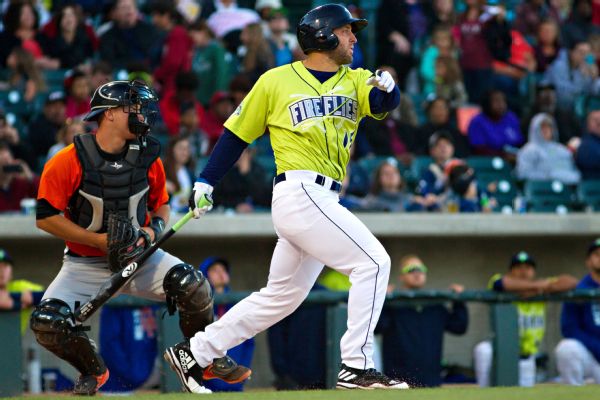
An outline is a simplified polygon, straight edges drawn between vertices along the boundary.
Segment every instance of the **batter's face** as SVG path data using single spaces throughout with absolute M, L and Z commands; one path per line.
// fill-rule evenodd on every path
M 339 42 L 338 46 L 333 50 L 331 54 L 331 58 L 339 65 L 344 65 L 351 64 L 353 59 L 353 48 L 355 43 L 357 43 L 357 39 L 352 30 L 352 26 L 349 24 L 344 25 L 344 26 L 334 29 L 333 32 L 337 37 Z

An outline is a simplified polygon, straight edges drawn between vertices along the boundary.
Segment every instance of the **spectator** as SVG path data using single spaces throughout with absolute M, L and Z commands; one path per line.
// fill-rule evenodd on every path
M 90 93 L 91 89 L 90 82 L 88 75 L 84 72 L 80 70 L 73 70 L 70 75 L 69 74 L 65 80 L 65 90 L 67 94 L 65 101 L 65 114 L 67 118 L 75 118 L 82 117 L 90 111 L 90 105 L 91 97 Z
M 14 280 L 13 277 L 14 260 L 5 249 L 0 248 L 0 310 L 21 310 L 21 334 L 24 334 L 28 324 L 31 308 L 39 303 L 43 295 L 43 286 L 24 279 Z
M 398 168 L 398 162 L 393 158 L 389 158 L 378 166 L 374 174 L 370 193 L 365 197 L 360 207 L 362 211 L 380 211 L 391 212 L 414 211 L 421 209 L 423 198 L 413 196 L 407 193 L 403 179 Z
M 419 128 L 417 147 L 415 153 L 419 155 L 429 155 L 429 148 L 430 138 L 435 132 L 444 131 L 450 134 L 455 150 L 455 156 L 459 158 L 466 158 L 469 154 L 469 143 L 466 136 L 459 132 L 455 126 L 451 121 L 451 112 L 449 104 L 445 98 L 433 96 L 429 98 L 426 104 L 426 108 L 427 122 Z
M 517 161 L 516 170 L 518 179 L 545 181 L 556 180 L 566 184 L 577 184 L 580 179 L 580 172 L 575 168 L 572 152 L 565 146 L 558 142 L 558 134 L 556 123 L 552 117 L 548 114 L 540 113 L 533 118 L 529 128 L 529 141 L 524 147 L 520 149 L 517 155 Z
M 480 102 L 485 92 L 489 90 L 492 79 L 492 63 L 493 57 L 488 45 L 484 31 L 486 28 L 486 19 L 490 15 L 484 15 L 484 0 L 466 0 L 467 10 L 459 16 L 457 23 L 453 28 L 453 32 L 456 39 L 461 50 L 461 67 L 465 79 L 464 83 L 468 94 L 469 101 L 476 103 Z
M 410 164 L 417 146 L 418 135 L 417 128 L 417 118 L 413 103 L 409 96 L 401 96 L 399 107 L 391 111 L 382 120 L 370 118 L 363 121 L 363 127 L 370 149 L 374 155 L 381 156 L 394 156 L 400 159 L 405 164 Z M 397 83 L 397 75 L 395 70 L 389 66 L 382 66 L 378 68 L 389 72 Z M 357 136 L 354 140 L 359 140 Z M 356 149 L 356 145 L 351 148 Z
M 573 107 L 578 96 L 589 94 L 596 94 L 600 93 L 600 82 L 598 79 L 598 69 L 595 64 L 595 60 L 591 51 L 591 47 L 587 41 L 577 42 L 566 50 L 561 50 L 557 58 L 546 71 L 544 76 L 544 80 L 554 85 L 557 91 L 557 105 L 558 109 L 568 112 L 573 112 Z
M 447 99 L 451 108 L 455 110 L 467 103 L 467 97 L 459 64 L 455 58 L 451 56 L 440 56 L 436 58 L 435 67 L 435 78 L 436 82 L 435 89 L 435 95 Z
M 564 144 L 568 143 L 571 138 L 577 136 L 578 138 L 581 134 L 581 124 L 579 120 L 572 111 L 563 110 L 557 109 L 557 94 L 554 85 L 543 81 L 536 85 L 536 92 L 534 104 L 527 116 L 523 118 L 522 131 L 527 131 L 533 117 L 539 113 L 546 113 L 553 117 L 557 124 L 560 142 Z
M 0 65 L 6 67 L 9 54 L 16 48 L 22 48 L 32 55 L 35 60 L 41 60 L 43 56 L 42 50 L 39 44 L 40 34 L 38 33 L 39 21 L 39 15 L 30 2 L 22 1 L 17 2 L 11 2 L 8 6 L 3 16 L 3 30 L 0 36 Z
M 450 309 L 443 304 L 394 307 L 384 307 L 378 326 L 378 331 L 383 334 L 383 353 L 384 373 L 391 377 L 396 377 L 405 380 L 413 387 L 431 387 L 440 386 L 442 382 L 441 370 L 444 333 L 448 332 L 459 336 L 466 332 L 468 324 L 468 310 L 463 302 L 454 301 Z M 402 290 L 420 291 L 426 286 L 428 268 L 419 257 L 411 254 L 402 258 L 399 267 L 400 272 L 399 281 Z M 462 293 L 464 289 L 462 285 L 452 284 L 449 289 L 456 293 Z
M 195 108 L 192 103 L 186 103 L 181 107 L 180 126 L 180 131 L 179 136 L 185 136 L 189 138 L 191 156 L 194 161 L 202 157 L 208 155 L 209 143 L 209 139 L 205 132 L 200 129 L 200 122 Z
M 447 211 L 452 212 L 491 212 L 496 206 L 496 201 L 491 197 L 489 192 L 478 185 L 473 169 L 464 162 L 459 160 L 455 160 L 447 163 L 446 168 L 446 172 L 448 184 L 452 192 L 447 198 L 446 203 Z
M 210 152 L 223 132 L 223 124 L 232 113 L 234 111 L 233 102 L 230 95 L 225 92 L 216 92 L 211 96 L 209 108 L 200 121 L 200 127 L 203 132 L 205 132 L 209 140 L 208 152 Z
M 263 28 L 266 36 L 269 37 L 269 32 L 268 23 L 274 10 L 278 10 L 283 8 L 281 0 L 257 0 L 255 5 L 255 9 L 258 13 L 262 22 Z
M 261 26 L 257 23 L 251 23 L 244 27 L 240 36 L 241 41 L 243 45 L 239 52 L 242 57 L 241 64 L 243 70 L 254 82 L 265 72 L 274 66 L 275 61 L 271 47 L 269 43 L 264 36 Z
M 577 150 L 575 160 L 577 166 L 581 172 L 583 180 L 595 180 L 600 179 L 600 110 L 590 111 L 587 117 L 587 131 L 583 136 L 580 144 Z
M 171 90 L 174 86 L 177 73 L 182 72 L 189 71 L 191 67 L 191 59 L 193 44 L 192 40 L 185 28 L 177 23 L 178 14 L 175 8 L 175 3 L 171 0 L 158 0 L 151 4 L 151 15 L 153 24 L 160 31 L 166 35 L 164 42 L 160 63 L 154 72 L 154 79 L 161 88 L 161 94 Z
M 16 128 L 8 121 L 7 117 L 0 108 L 0 140 L 6 143 L 9 147 L 12 154 L 15 158 L 23 160 L 31 168 L 36 166 L 36 160 L 33 156 L 29 144 L 27 140 L 22 140 L 20 135 Z
M 6 61 L 6 65 L 8 69 L 8 83 L 10 89 L 14 89 L 21 93 L 25 102 L 32 102 L 37 94 L 46 90 L 46 85 L 41 72 L 35 63 L 33 56 L 26 50 L 20 47 L 14 47 L 10 53 Z
M 443 56 L 453 57 L 457 55 L 453 38 L 450 29 L 444 26 L 439 26 L 433 30 L 431 37 L 431 43 L 425 50 L 422 56 L 420 68 L 420 74 L 422 79 L 423 89 L 423 94 L 428 95 L 436 92 L 436 85 L 438 81 L 436 75 L 436 61 L 438 57 Z
M 519 121 L 516 115 L 507 108 L 506 99 L 504 93 L 498 90 L 491 90 L 484 98 L 481 104 L 482 112 L 474 117 L 471 121 L 468 127 L 468 137 L 471 148 L 474 154 L 493 156 L 501 156 L 507 159 L 514 159 L 517 150 L 524 142 L 520 129 Z
M 214 34 L 203 20 L 190 26 L 189 33 L 193 42 L 191 70 L 197 74 L 199 81 L 203 83 L 198 86 L 196 96 L 203 106 L 208 106 L 209 100 L 213 93 L 226 90 L 230 77 L 229 66 L 226 60 L 227 56 L 224 48 L 219 41 L 215 40 Z
M 509 271 L 506 275 L 496 274 L 490 280 L 488 286 L 490 290 L 501 292 L 510 292 L 525 297 L 543 293 L 554 293 L 569 290 L 575 287 L 576 279 L 569 275 L 562 275 L 558 277 L 542 279 L 536 279 L 536 262 L 531 255 L 524 251 L 520 251 L 512 256 L 509 266 Z M 536 369 L 535 357 L 539 354 L 541 345 L 545 332 L 545 302 L 516 302 L 518 316 L 520 349 L 519 374 L 519 386 L 531 386 L 535 385 Z M 474 350 L 475 370 L 478 384 L 483 387 L 489 386 L 493 354 L 492 346 L 490 341 L 485 341 L 478 344 Z
M 264 177 L 268 177 L 267 173 L 254 159 L 255 148 L 246 148 L 234 166 L 225 176 L 217 186 L 218 190 L 214 198 L 214 203 L 215 207 L 221 206 L 221 207 L 229 210 L 233 210 L 238 213 L 249 213 L 258 208 L 268 209 L 271 204 L 272 186 L 272 182 Z
M 404 88 L 406 78 L 412 66 L 411 48 L 408 17 L 408 8 L 405 1 L 389 0 L 382 0 L 379 4 L 377 11 L 377 28 L 376 32 L 377 50 L 377 65 L 390 65 L 398 73 L 398 83 L 401 88 Z
M 268 21 L 268 25 L 269 35 L 267 36 L 271 46 L 274 57 L 274 66 L 281 66 L 303 58 L 303 53 L 299 46 L 296 36 L 289 32 L 289 22 L 287 9 L 283 8 L 270 10 Z
M 73 138 L 77 135 L 86 132 L 85 125 L 82 121 L 68 119 L 59 130 L 57 134 L 56 140 L 56 144 L 51 147 L 48 152 L 47 159 L 51 158 L 57 153 L 64 148 L 73 143 Z
M 95 62 L 92 66 L 91 70 L 90 83 L 90 92 L 92 92 L 97 88 L 101 86 L 106 83 L 111 82 L 113 73 L 111 66 L 105 61 L 100 61 Z
M 188 137 L 179 135 L 170 139 L 167 148 L 165 159 L 166 186 L 170 197 L 170 206 L 173 211 L 178 212 L 187 212 L 188 208 L 188 199 L 192 189 L 194 173 L 194 161 L 191 156 L 190 141 Z
M 215 257 L 208 257 L 202 263 L 199 268 L 210 284 L 214 294 L 223 294 L 230 291 L 230 279 L 231 269 L 230 264 L 226 259 Z M 229 356 L 240 365 L 251 366 L 255 344 L 253 337 L 226 351 Z M 243 391 L 244 382 L 233 384 L 228 384 L 220 380 L 216 379 L 204 382 L 205 387 L 215 392 L 236 392 Z M 215 321 L 221 318 L 235 304 L 214 304 L 214 313 Z
M 557 10 L 550 4 L 547 4 L 545 0 L 526 0 L 516 7 L 516 17 L 513 25 L 514 29 L 518 31 L 528 39 L 533 39 L 539 31 L 539 27 L 543 20 L 552 21 L 556 23 L 560 20 Z
M 442 26 L 451 26 L 455 24 L 456 20 L 456 16 L 454 8 L 454 0 L 432 0 L 432 14 L 430 17 L 430 31 L 434 31 L 437 27 Z
M 199 86 L 199 80 L 195 73 L 191 72 L 181 72 L 175 77 L 175 89 L 164 94 L 159 103 L 160 111 L 170 136 L 175 136 L 179 134 L 181 127 L 180 120 L 182 110 L 191 107 L 195 109 L 201 124 L 204 117 L 204 110 L 202 106 L 195 96 Z
M 63 92 L 59 91 L 53 91 L 48 94 L 42 111 L 30 124 L 28 130 L 29 143 L 32 148 L 34 157 L 38 159 L 46 156 L 50 148 L 55 144 L 58 131 L 66 122 L 65 107 L 65 96 Z
M 496 60 L 493 62 L 494 80 L 494 87 L 503 91 L 507 97 L 509 108 L 520 112 L 521 105 L 520 98 L 521 98 L 520 85 L 521 80 L 531 73 L 535 72 L 536 64 L 534 52 L 532 47 L 521 33 L 515 30 L 510 30 L 511 42 L 508 59 L 501 61 Z
M 573 48 L 578 43 L 585 42 L 591 34 L 600 32 L 600 28 L 592 23 L 592 0 L 575 0 L 572 2 L 571 13 L 568 20 L 561 27 L 561 43 L 567 48 Z
M 600 322 L 598 302 L 565 302 L 562 309 L 561 320 L 561 331 L 564 339 L 560 341 L 555 350 L 557 366 L 562 382 L 571 385 L 583 385 L 589 378 L 595 383 L 600 385 Z M 586 262 L 588 273 L 577 285 L 575 289 L 600 289 L 600 239 L 596 239 L 588 248 Z
M 448 188 L 447 177 L 445 173 L 446 164 L 454 157 L 454 147 L 451 134 L 445 131 L 438 131 L 429 138 L 429 142 L 430 153 L 433 162 L 425 169 L 420 172 L 419 182 L 415 193 L 424 198 L 424 204 L 428 211 L 436 211 L 440 210 L 445 201 Z
M 557 57 L 560 49 L 559 36 L 559 28 L 556 21 L 550 19 L 540 22 L 536 36 L 537 40 L 534 48 L 534 52 L 536 64 L 536 72 L 540 73 L 544 73 Z
M 159 310 L 158 306 L 134 307 L 114 307 L 106 306 L 101 309 L 99 338 L 100 342 L 100 353 L 110 371 L 110 378 L 102 387 L 101 392 L 128 393 L 137 389 L 154 387 L 159 383 L 160 375 L 160 369 L 157 362 L 158 350 L 158 327 L 156 314 Z
M 118 69 L 126 68 L 130 62 L 140 62 L 149 67 L 154 67 L 158 61 L 158 57 L 162 43 L 155 28 L 150 24 L 141 19 L 139 13 L 135 0 L 116 0 L 111 9 L 112 25 L 100 38 L 100 45 L 99 50 L 101 59 L 108 62 L 113 68 Z
M 219 39 L 223 38 L 228 34 L 234 31 L 240 31 L 249 24 L 254 23 L 260 23 L 260 16 L 253 10 L 246 8 L 238 7 L 236 0 L 215 0 L 216 11 L 209 16 L 206 23 Z
M 60 10 L 49 24 L 46 25 L 42 31 L 41 44 L 45 54 L 55 63 L 55 68 L 70 69 L 82 66 L 92 59 L 98 47 L 99 42 L 92 28 L 84 23 L 80 8 L 74 4 L 70 3 L 66 3 Z
M 8 144 L 4 141 L 0 141 L 0 212 L 17 211 L 21 210 L 20 202 L 25 198 L 36 198 L 37 190 L 39 183 L 39 177 L 33 174 L 27 163 L 20 159 L 15 160 Z

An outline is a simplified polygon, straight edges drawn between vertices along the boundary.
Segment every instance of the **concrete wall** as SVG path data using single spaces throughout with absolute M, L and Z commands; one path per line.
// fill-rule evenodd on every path
M 428 287 L 434 289 L 445 289 L 451 283 L 460 283 L 471 289 L 485 288 L 488 280 L 494 273 L 506 271 L 510 255 L 519 250 L 526 250 L 538 258 L 538 276 L 550 276 L 566 272 L 581 278 L 585 272 L 583 261 L 588 243 L 600 233 L 593 224 L 580 231 L 570 231 L 563 235 L 552 230 L 547 237 L 543 230 L 544 223 L 538 232 L 528 232 L 524 236 L 517 231 L 492 235 L 480 235 L 486 224 L 485 219 L 481 221 L 482 226 L 473 230 L 473 234 L 454 234 L 452 228 L 443 224 L 429 226 L 431 235 L 422 234 L 417 237 L 405 237 L 407 233 L 402 231 L 402 219 L 396 221 L 397 236 L 384 232 L 380 236 L 383 243 L 390 253 L 394 266 L 390 282 L 397 282 L 397 265 L 400 258 L 409 252 L 420 255 L 429 268 Z M 232 285 L 235 290 L 255 290 L 261 288 L 266 282 L 271 255 L 275 244 L 275 237 L 262 231 L 255 237 L 249 234 L 242 238 L 220 233 L 218 238 L 210 237 L 211 223 L 204 227 L 208 232 L 201 235 L 175 235 L 164 248 L 186 261 L 197 265 L 206 257 L 212 255 L 224 256 L 230 260 L 232 265 Z M 61 242 L 47 237 L 32 235 L 16 239 L 10 239 L 10 234 L 4 230 L 4 235 L 0 234 L 0 247 L 6 248 L 16 261 L 15 277 L 28 279 L 47 285 L 59 270 L 63 246 Z M 449 362 L 468 366 L 472 365 L 472 348 L 477 342 L 486 338 L 488 334 L 487 305 L 471 303 L 469 307 L 471 322 L 467 335 L 459 337 L 446 337 L 445 358 Z M 271 386 L 273 378 L 269 366 L 265 334 L 257 336 L 257 349 L 254 365 L 255 375 L 249 385 L 253 387 Z M 550 304 L 548 315 L 548 324 L 545 348 L 550 354 L 560 337 L 558 326 L 560 304 Z M 221 231 L 235 229 L 220 227 Z M 261 224 L 268 224 L 268 220 L 261 220 Z M 554 224 L 553 220 L 549 220 L 548 227 Z M 407 231 L 416 229 L 407 225 Z

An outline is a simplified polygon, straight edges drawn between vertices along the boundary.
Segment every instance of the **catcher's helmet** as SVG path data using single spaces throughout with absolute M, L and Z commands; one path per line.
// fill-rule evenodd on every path
M 109 82 L 97 88 L 93 95 L 90 103 L 91 109 L 89 113 L 83 119 L 89 121 L 95 120 L 105 111 L 110 108 L 119 107 L 123 106 L 123 111 L 129 113 L 129 128 L 131 132 L 137 135 L 143 135 L 147 134 L 150 127 L 153 124 L 156 113 L 156 104 L 158 98 L 153 89 L 141 81 L 115 81 Z M 136 116 L 139 114 L 143 115 L 143 122 Z
M 353 18 L 348 9 L 341 5 L 337 4 L 325 4 L 311 10 L 302 17 L 297 27 L 297 36 L 301 49 L 307 54 L 312 51 L 323 50 L 333 50 L 338 46 L 339 41 L 333 30 L 349 23 L 352 27 L 353 34 L 366 27 L 369 22 L 365 19 L 361 19 Z

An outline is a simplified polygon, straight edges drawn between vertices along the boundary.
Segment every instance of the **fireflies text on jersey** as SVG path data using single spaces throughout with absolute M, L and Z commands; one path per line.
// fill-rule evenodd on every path
M 298 101 L 288 106 L 292 121 L 292 125 L 295 126 L 309 119 L 327 116 L 341 117 L 353 121 L 357 121 L 357 115 L 358 105 L 357 101 L 349 97 L 336 95 L 337 96 L 326 96 L 307 98 Z

